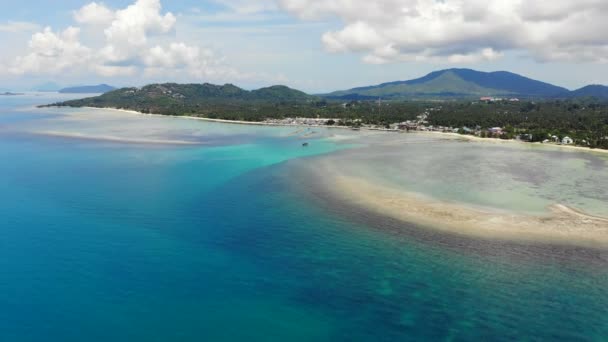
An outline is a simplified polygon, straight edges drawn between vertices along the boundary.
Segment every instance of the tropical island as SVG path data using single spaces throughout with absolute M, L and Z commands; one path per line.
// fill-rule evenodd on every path
M 590 86 L 573 91 L 507 72 L 486 73 L 465 69 L 450 69 L 432 73 L 416 80 L 394 82 L 319 95 L 312 95 L 281 85 L 249 91 L 230 84 L 220 85 L 206 84 L 183 84 L 169 83 L 117 89 L 96 97 L 55 103 L 48 106 L 90 107 L 123 109 L 148 114 L 187 116 L 210 119 L 282 125 L 321 125 L 399 131 L 430 131 L 456 133 L 484 138 L 517 139 L 522 141 L 551 143 L 608 149 L 608 86 Z

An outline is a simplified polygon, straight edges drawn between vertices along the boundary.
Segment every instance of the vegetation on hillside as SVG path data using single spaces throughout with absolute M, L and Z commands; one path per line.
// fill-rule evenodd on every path
M 523 134 L 530 134 L 532 141 L 542 141 L 555 135 L 560 138 L 570 136 L 577 144 L 591 147 L 608 148 L 608 104 L 590 100 L 556 100 L 537 102 L 526 101 L 522 102 L 508 101 L 487 102 L 455 101 L 379 101 L 363 100 L 350 102 L 323 99 L 283 86 L 275 86 L 252 91 L 245 90 L 230 84 L 219 86 L 208 84 L 155 84 L 140 88 L 124 88 L 95 97 L 52 104 L 56 106 L 89 107 L 108 107 L 133 110 L 148 113 L 196 116 L 215 119 L 254 121 L 300 117 L 334 119 L 329 123 L 352 126 L 365 125 L 378 125 L 383 126 L 415 119 L 421 114 L 429 112 L 426 125 L 482 130 L 493 127 L 503 127 L 503 138 L 509 138 Z
M 568 93 L 563 96 L 565 98 L 590 98 L 603 99 L 608 100 L 608 86 L 598 85 L 589 85 L 582 88 L 572 91 Z
M 393 103 L 389 106 L 378 106 L 376 102 L 371 101 L 344 103 L 326 100 L 283 86 L 275 86 L 248 91 L 230 84 L 220 86 L 209 84 L 155 84 L 140 88 L 123 88 L 95 97 L 56 103 L 50 106 L 114 108 L 141 111 L 139 112 L 178 116 L 185 115 L 219 119 L 253 121 L 262 121 L 266 119 L 280 119 L 290 117 L 334 118 L 339 119 L 344 123 L 350 123 L 362 119 L 367 123 L 392 123 L 406 118 L 411 119 L 424 109 L 424 104 L 407 102 L 401 103 Z
M 333 92 L 326 96 L 333 98 L 339 97 L 372 96 L 394 99 L 415 98 L 471 98 L 483 96 L 511 96 L 527 98 L 548 98 L 567 93 L 567 89 L 524 77 L 510 72 L 481 72 L 469 69 L 448 69 L 430 73 L 423 77 L 407 81 L 391 82 L 373 86 L 361 87 L 348 90 Z

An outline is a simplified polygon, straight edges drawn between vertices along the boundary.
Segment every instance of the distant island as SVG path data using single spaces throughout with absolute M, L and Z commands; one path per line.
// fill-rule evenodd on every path
M 81 86 L 70 87 L 59 90 L 60 93 L 81 94 L 79 93 L 86 94 L 106 93 L 114 90 L 117 88 L 104 84 L 99 85 Z
M 433 131 L 457 133 L 487 138 L 518 139 L 523 141 L 552 143 L 608 149 L 608 102 L 602 98 L 603 86 L 573 92 L 541 82 L 502 73 L 485 73 L 496 78 L 485 78 L 479 83 L 495 89 L 510 89 L 515 92 L 505 97 L 484 95 L 456 98 L 400 99 L 396 97 L 377 97 L 368 95 L 375 87 L 367 89 L 357 88 L 361 95 L 336 95 L 340 92 L 317 96 L 307 94 L 301 91 L 280 85 L 248 91 L 231 84 L 220 85 L 206 84 L 178 84 L 174 83 L 154 84 L 139 88 L 122 88 L 94 97 L 51 104 L 50 106 L 90 107 L 123 109 L 146 113 L 177 116 L 189 116 L 209 119 L 276 124 L 321 125 L 400 131 Z M 452 81 L 460 73 L 452 70 L 439 72 L 414 82 L 419 87 L 430 82 L 436 86 L 447 79 Z M 379 88 L 399 86 L 399 81 Z M 523 91 L 531 92 L 526 96 Z
M 45 82 L 47 83 L 40 84 L 32 88 L 31 90 L 37 92 L 55 92 L 59 91 L 62 87 L 59 85 L 53 82 Z
M 5 93 L 0 93 L 0 96 L 13 96 L 24 95 L 23 93 L 19 93 L 7 92 L 3 92 Z

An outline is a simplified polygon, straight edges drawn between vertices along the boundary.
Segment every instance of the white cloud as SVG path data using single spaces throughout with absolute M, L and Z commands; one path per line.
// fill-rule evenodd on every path
M 30 41 L 28 51 L 0 69 L 16 75 L 31 74 L 92 73 L 103 77 L 134 76 L 161 78 L 175 77 L 181 79 L 233 79 L 241 77 L 247 77 L 225 63 L 223 59 L 211 50 L 183 42 L 172 42 L 176 18 L 171 12 L 163 13 L 160 0 L 138 0 L 126 8 L 113 10 L 100 3 L 93 2 L 73 12 L 74 20 L 84 26 L 103 30 L 104 34 L 101 42 L 86 44 L 81 41 L 80 28 L 70 27 L 61 32 L 54 32 L 50 27 L 34 34 Z
M 200 49 L 196 47 L 190 47 L 183 43 L 172 43 L 166 50 L 160 46 L 156 46 L 150 49 L 144 58 L 144 62 L 148 67 L 152 67 L 175 68 L 181 66 L 185 67 L 196 64 L 199 60 L 200 56 Z
M 150 49 L 147 52 L 143 60 L 146 67 L 145 72 L 148 77 L 156 77 L 168 72 L 174 76 L 180 76 L 184 77 L 187 73 L 190 77 L 203 78 L 247 78 L 248 76 L 241 74 L 235 69 L 225 64 L 222 58 L 217 57 L 215 53 L 209 49 L 203 49 L 193 46 L 189 46 L 183 43 L 173 43 L 166 47 L 156 46 Z
M 608 23 L 605 19 L 608 14 L 608 0 L 581 0 L 574 2 L 567 0 L 509 0 L 375 0 L 277 0 L 282 9 L 304 20 L 324 20 L 328 18 L 337 18 L 344 24 L 341 29 L 327 32 L 320 38 L 329 52 L 355 52 L 364 54 L 364 61 L 372 63 L 384 63 L 400 61 L 441 61 L 453 63 L 474 62 L 499 58 L 507 50 L 523 51 L 538 61 L 606 62 L 608 45 Z
M 171 12 L 161 15 L 161 7 L 160 0 L 137 0 L 135 3 L 124 9 L 116 11 L 115 18 L 111 23 L 109 27 L 104 31 L 108 45 L 107 51 L 112 51 L 107 56 L 110 60 L 119 61 L 131 58 L 135 54 L 148 43 L 148 36 L 156 34 L 165 34 L 172 30 L 176 21 L 175 17 Z
M 133 66 L 124 66 L 102 65 L 94 65 L 92 70 L 99 75 L 105 77 L 131 76 L 136 75 L 138 71 L 137 67 Z
M 9 72 L 19 75 L 27 73 L 43 73 L 56 74 L 65 70 L 78 68 L 90 61 L 91 53 L 90 49 L 82 45 L 79 41 L 79 37 L 80 29 L 73 27 L 69 27 L 62 32 L 54 32 L 48 27 L 43 31 L 33 35 L 29 43 L 29 53 L 23 56 L 17 57 L 14 63 L 8 68 Z
M 114 12 L 109 9 L 102 3 L 93 2 L 72 13 L 75 21 L 81 24 L 98 25 L 106 25 L 110 23 L 114 20 L 115 16 Z

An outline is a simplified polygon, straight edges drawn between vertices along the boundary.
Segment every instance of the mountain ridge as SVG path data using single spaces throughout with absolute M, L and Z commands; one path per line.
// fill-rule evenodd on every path
M 209 108 L 240 108 L 259 104 L 264 105 L 309 103 L 319 99 L 319 98 L 285 86 L 272 86 L 250 91 L 238 87 L 232 84 L 216 85 L 208 83 L 194 84 L 161 83 L 147 85 L 140 88 L 132 87 L 116 89 L 98 96 L 62 102 L 52 105 L 79 107 L 87 106 L 94 107 L 104 107 L 134 109 L 144 112 L 159 113 L 177 115 L 182 114 L 186 111 L 209 110 Z
M 324 98 L 343 100 L 374 100 L 380 98 L 392 100 L 428 99 L 432 98 L 445 99 L 473 99 L 487 96 L 528 99 L 571 99 L 581 97 L 595 97 L 602 100 L 608 100 L 608 86 L 592 85 L 573 91 L 505 71 L 483 72 L 467 69 L 452 69 L 436 71 L 412 80 L 388 82 L 372 86 L 362 87 L 316 96 L 282 85 L 275 85 L 254 90 L 245 90 L 233 84 L 216 85 L 208 83 L 191 83 L 187 84 L 169 83 L 155 83 L 138 88 L 132 87 L 113 90 L 97 97 L 65 102 L 66 105 L 75 105 L 110 106 L 118 104 L 128 107 L 171 110 L 172 105 L 177 110 L 181 107 L 194 105 L 195 106 L 221 102 L 225 104 L 234 103 L 241 106 L 248 102 L 257 103 L 299 103 L 314 102 Z
M 563 95 L 566 98 L 582 98 L 586 97 L 587 98 L 608 99 L 608 86 L 596 84 L 591 84 L 593 85 L 588 85 L 578 89 L 569 92 Z
M 568 89 L 506 71 L 483 72 L 470 69 L 452 68 L 432 72 L 419 78 L 403 81 L 386 82 L 377 85 L 358 87 L 346 90 L 338 91 L 322 95 L 326 97 L 363 96 L 369 96 L 395 98 L 428 97 L 467 97 L 504 95 L 526 97 L 553 97 L 568 92 Z

